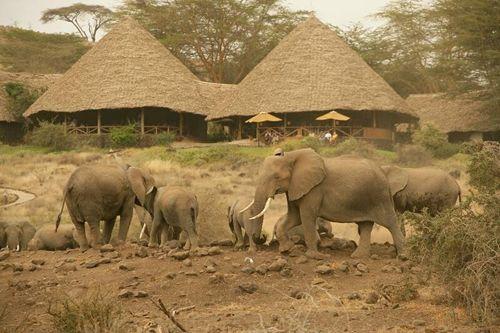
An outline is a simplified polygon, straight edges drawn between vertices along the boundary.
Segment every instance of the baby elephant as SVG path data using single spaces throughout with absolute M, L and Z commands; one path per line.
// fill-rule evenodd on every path
M 198 237 L 196 229 L 196 221 L 198 214 L 198 204 L 196 196 L 180 187 L 171 186 L 158 188 L 154 186 L 151 191 L 147 193 L 144 207 L 151 215 L 153 219 L 149 241 L 149 246 L 154 247 L 159 245 L 159 241 L 165 228 L 179 231 L 183 231 L 188 235 L 184 248 L 187 249 L 196 249 L 198 246 Z M 174 235 L 173 238 L 178 238 L 178 235 Z
M 236 239 L 235 248 L 242 248 L 249 244 L 249 251 L 257 251 L 257 245 L 265 243 L 267 239 L 265 235 L 260 235 L 261 233 L 257 222 L 250 220 L 252 216 L 250 210 L 245 210 L 245 205 L 243 201 L 238 200 L 228 207 L 228 211 L 227 216 L 230 229 L 235 236 Z
M 28 245 L 28 250 L 44 250 L 53 251 L 71 249 L 78 247 L 78 244 L 75 240 L 75 236 L 76 230 L 72 224 L 64 224 L 59 226 L 57 233 L 53 225 L 45 225 L 38 229 L 33 238 Z
M 29 242 L 33 237 L 36 231 L 35 227 L 26 221 L 16 221 L 14 222 L 0 222 L 0 248 L 8 247 L 11 251 L 16 250 L 14 251 L 26 250 Z
M 317 231 L 319 235 L 325 237 L 329 238 L 333 238 L 334 236 L 332 232 L 332 226 L 330 222 L 325 220 L 319 217 L 316 222 L 317 226 Z M 287 232 L 290 239 L 292 241 L 296 244 L 305 244 L 303 229 L 302 225 L 299 225 L 292 228 Z M 280 224 L 285 223 L 287 215 L 285 214 L 279 218 L 274 227 L 273 234 L 273 241 L 276 236 L 276 231 Z

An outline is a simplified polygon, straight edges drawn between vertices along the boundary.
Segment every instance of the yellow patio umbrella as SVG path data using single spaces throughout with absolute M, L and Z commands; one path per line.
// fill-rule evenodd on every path
M 329 112 L 316 118 L 316 120 L 332 120 L 333 122 L 333 127 L 335 131 L 335 121 L 346 121 L 350 119 L 350 118 L 335 111 L 331 111 Z
M 258 146 L 260 145 L 259 138 L 259 127 L 260 123 L 265 122 L 278 122 L 283 120 L 266 112 L 260 112 L 260 113 L 245 121 L 247 123 L 255 123 L 257 124 L 256 135 Z

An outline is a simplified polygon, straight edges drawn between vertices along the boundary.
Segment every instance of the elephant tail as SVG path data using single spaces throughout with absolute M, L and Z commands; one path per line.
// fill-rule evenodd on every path
M 462 202 L 462 197 L 460 188 L 458 192 L 458 196 L 459 204 L 463 203 Z
M 230 230 L 233 235 L 235 234 L 234 227 L 234 216 L 233 218 L 235 208 L 238 202 L 237 200 L 235 203 L 228 207 L 228 222 Z
M 59 226 L 61 221 L 61 217 L 63 212 L 67 197 L 68 192 L 72 189 L 70 188 L 66 188 L 64 191 L 63 200 L 61 208 L 59 213 L 57 217 L 55 229 L 55 232 L 57 232 Z

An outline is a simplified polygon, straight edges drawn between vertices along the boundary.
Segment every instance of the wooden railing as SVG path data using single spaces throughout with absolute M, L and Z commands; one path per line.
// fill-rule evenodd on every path
M 72 134 L 90 135 L 99 133 L 99 129 L 98 126 L 67 126 L 67 133 Z M 144 134 L 159 134 L 164 132 L 169 133 L 179 134 L 179 127 L 171 126 L 144 126 Z M 100 126 L 100 134 L 106 134 L 110 133 L 113 128 L 118 128 L 122 126 L 115 125 L 111 126 Z M 134 129 L 136 134 L 141 134 L 141 129 L 138 125 Z
M 325 133 L 329 131 L 331 134 L 335 130 L 340 137 L 351 137 L 369 139 L 392 140 L 392 131 L 387 129 L 350 126 L 336 126 L 335 129 L 330 126 L 307 126 L 291 127 L 276 126 L 272 127 L 259 127 L 259 136 L 262 138 L 268 133 L 281 139 L 297 136 L 309 136 L 312 134 L 316 137 L 320 138 L 324 136 Z

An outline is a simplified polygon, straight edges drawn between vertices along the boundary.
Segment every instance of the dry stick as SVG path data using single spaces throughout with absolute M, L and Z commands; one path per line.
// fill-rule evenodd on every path
M 193 309 L 197 306 L 193 305 L 190 305 L 192 306 L 188 306 L 180 308 L 176 310 L 172 310 L 172 314 L 175 315 L 181 313 L 179 312 L 188 311 Z
M 168 310 L 167 309 L 164 304 L 160 298 L 158 298 L 158 304 L 156 304 L 152 299 L 153 304 L 159 309 L 183 332 L 187 332 L 187 330 L 183 327 L 181 323 L 179 323 L 172 312 Z

